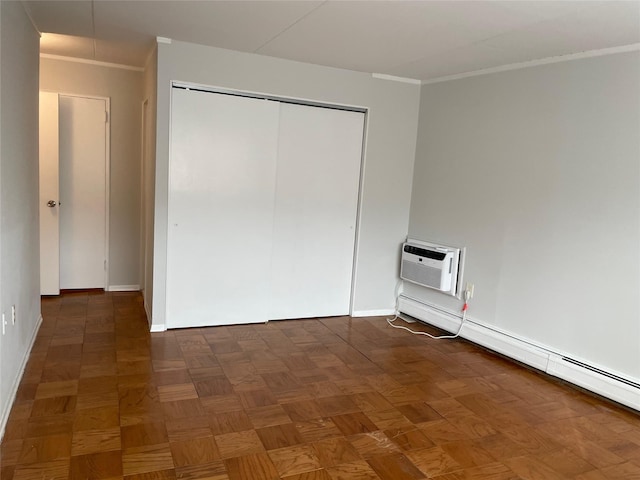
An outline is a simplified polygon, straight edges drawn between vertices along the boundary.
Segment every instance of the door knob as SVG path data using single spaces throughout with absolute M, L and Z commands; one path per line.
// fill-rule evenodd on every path
M 52 200 L 50 200 L 47 202 L 47 206 L 50 207 L 55 207 L 56 205 L 56 201 Z

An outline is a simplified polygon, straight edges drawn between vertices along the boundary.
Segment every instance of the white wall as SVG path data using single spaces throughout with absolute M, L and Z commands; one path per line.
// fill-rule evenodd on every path
M 165 299 L 169 130 L 170 82 L 176 80 L 227 88 L 369 108 L 368 127 L 365 151 L 365 167 L 362 197 L 359 249 L 356 277 L 356 287 L 353 300 L 355 313 L 369 313 L 393 310 L 394 290 L 398 268 L 399 247 L 407 232 L 412 170 L 414 158 L 420 90 L 418 85 L 375 79 L 366 74 L 180 42 L 158 44 L 158 90 L 157 143 L 153 317 L 153 329 L 164 329 Z
M 39 270 L 38 181 L 38 69 L 39 37 L 30 22 L 20 2 L 0 2 L 0 57 L 2 61 L 0 76 L 0 228 L 1 235 L 0 250 L 0 312 L 7 313 L 10 318 L 12 304 L 16 306 L 17 319 L 14 327 L 10 321 L 5 335 L 0 337 L 0 436 L 3 431 L 40 319 Z
M 40 89 L 53 92 L 105 97 L 110 97 L 111 116 L 110 185 L 109 254 L 110 258 L 109 275 L 109 287 L 137 287 L 140 282 L 140 231 L 141 217 L 140 213 L 141 169 L 141 112 L 143 72 L 56 59 L 42 58 L 40 62 Z
M 466 280 L 476 285 L 469 312 L 470 318 L 561 354 L 640 382 L 640 53 L 634 52 L 579 60 L 423 86 L 409 231 L 411 237 L 467 247 Z M 412 296 L 448 309 L 459 309 L 460 301 L 408 284 L 404 289 Z

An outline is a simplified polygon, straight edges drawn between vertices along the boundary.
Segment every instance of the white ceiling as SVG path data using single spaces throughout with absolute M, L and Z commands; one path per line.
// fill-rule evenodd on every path
M 24 0 L 24 5 L 40 31 L 59 35 L 43 36 L 41 52 L 140 67 L 144 65 L 157 36 L 235 50 L 329 66 L 429 81 L 437 78 L 582 52 L 640 44 L 640 0 L 628 1 L 401 1 L 186 1 L 51 0 L 37 1 Z

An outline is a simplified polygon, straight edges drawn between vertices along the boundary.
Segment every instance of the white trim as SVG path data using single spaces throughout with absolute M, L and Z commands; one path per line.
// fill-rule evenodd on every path
M 12 407 L 29 358 L 39 330 L 43 320 L 42 314 L 40 314 L 34 329 L 27 349 L 19 367 L 17 375 L 11 388 L 10 393 L 4 406 L 4 410 L 0 414 L 0 440 L 3 438 L 9 415 Z
M 172 43 L 172 39 L 167 37 L 156 36 L 156 41 L 159 45 L 160 43 L 165 44 L 170 44 Z
M 27 3 L 25 2 L 19 2 L 21 3 L 26 14 L 33 28 L 40 38 L 42 37 L 42 32 L 41 32 L 33 19 L 32 14 L 30 11 L 30 7 L 27 7 Z
M 376 73 L 372 73 L 372 77 L 378 79 L 398 82 L 418 85 L 422 85 L 422 81 L 418 79 L 415 79 L 390 75 L 386 74 Z
M 105 287 L 109 287 L 110 267 L 110 200 L 111 168 L 110 147 L 111 143 L 110 132 L 111 121 L 110 98 L 104 96 L 106 113 L 105 130 Z
M 140 291 L 140 285 L 109 285 L 106 290 L 112 292 L 125 292 Z
M 147 300 L 143 290 L 142 294 L 143 298 L 143 305 L 145 312 L 146 318 L 151 332 L 153 327 L 150 311 L 150 309 Z
M 150 330 L 151 333 L 159 332 L 163 332 L 167 330 L 166 326 L 163 322 L 163 324 L 153 324 L 152 322 Z
M 640 51 L 640 43 L 634 43 L 634 44 L 569 54 L 510 64 L 495 67 L 457 74 L 439 77 L 422 81 L 422 85 L 426 85 L 488 74 L 521 69 L 543 65 L 607 55 L 636 51 Z
M 374 310 L 363 310 L 353 311 L 351 315 L 353 317 L 367 317 L 382 316 L 395 315 L 395 309 L 376 309 Z
M 459 333 L 461 337 L 549 374 L 562 379 L 600 395 L 640 411 L 640 394 L 638 389 L 621 381 L 597 373 L 581 366 L 570 363 L 564 360 L 562 354 L 554 351 L 547 347 L 538 345 L 500 330 L 484 325 L 478 321 L 469 317 Z M 399 311 L 449 332 L 455 332 L 459 328 L 461 320 L 460 316 L 448 310 L 421 302 L 400 294 L 399 301 Z
M 361 158 L 357 205 L 356 212 L 355 227 L 354 246 L 353 250 L 349 308 L 350 316 L 358 316 L 354 314 L 355 295 L 357 283 L 361 238 L 362 212 L 362 207 L 364 200 L 364 185 L 365 171 L 367 163 L 367 152 L 369 129 L 369 118 L 370 112 L 368 108 L 364 113 L 364 120 L 362 136 Z
M 152 57 L 157 51 L 157 43 L 154 45 L 152 49 L 146 57 L 144 64 L 144 66 L 142 69 L 143 72 L 147 70 L 151 61 Z
M 147 285 L 146 278 L 146 250 L 147 246 L 146 241 L 147 219 L 146 218 L 145 189 L 145 157 L 149 154 L 146 150 L 146 131 L 148 119 L 144 113 L 148 113 L 149 103 L 149 99 L 147 98 L 141 102 L 141 138 L 140 151 L 141 155 L 140 160 L 140 193 L 139 226 L 141 227 L 139 237 L 139 253 L 140 257 L 139 262 L 139 282 L 142 290 L 146 289 Z
M 41 53 L 40 58 L 71 62 L 105 67 L 110 68 L 115 68 L 133 71 L 142 72 L 144 71 L 144 68 L 135 66 L 113 63 L 76 57 L 72 57 L 57 55 Z

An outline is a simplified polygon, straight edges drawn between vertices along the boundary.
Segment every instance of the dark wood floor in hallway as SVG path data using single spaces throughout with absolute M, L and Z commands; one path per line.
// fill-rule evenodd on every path
M 390 328 L 382 317 L 357 319 L 347 317 L 273 322 L 265 324 L 179 330 L 149 334 L 139 293 L 80 293 L 42 299 L 43 322 L 16 397 L 1 448 L 1 480 L 113 479 L 142 480 L 180 479 L 395 480 L 435 478 L 441 480 L 484 479 L 640 479 L 640 416 L 552 380 L 460 340 L 435 341 Z

